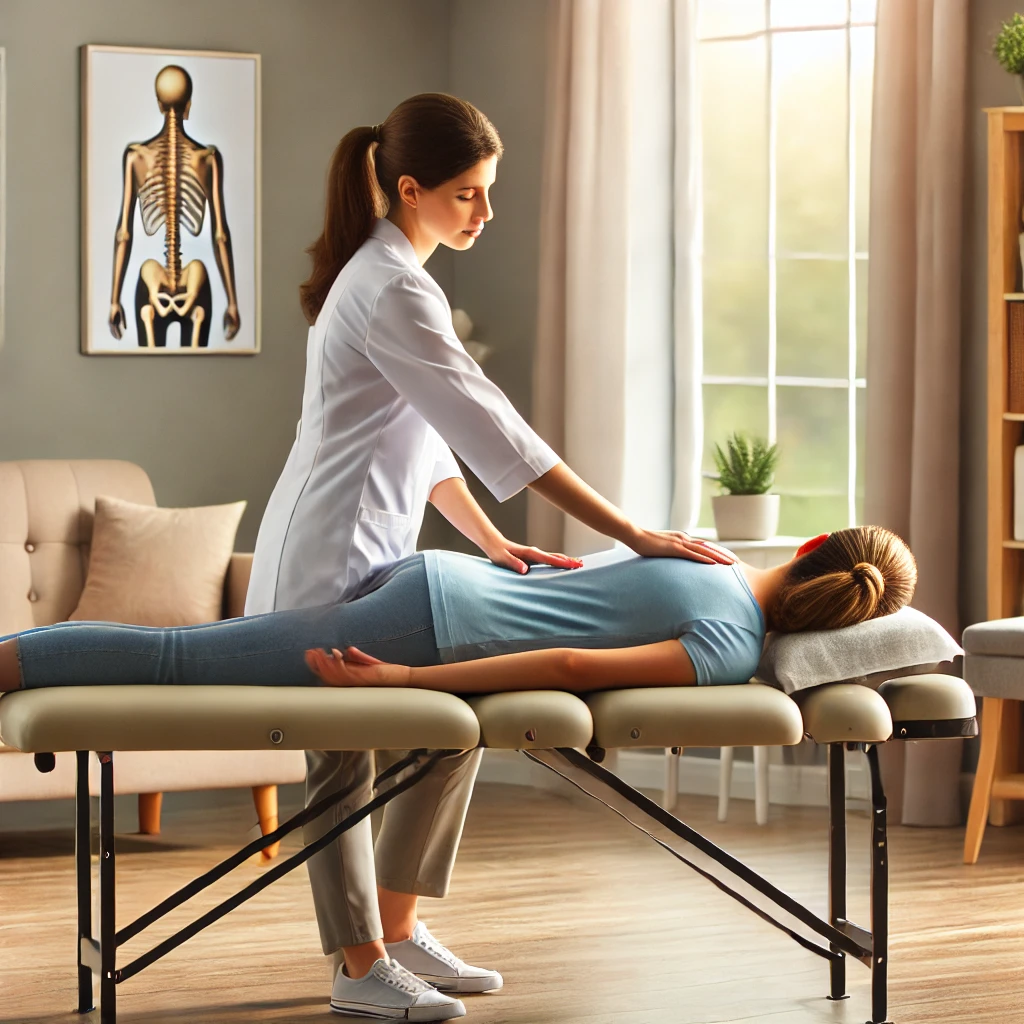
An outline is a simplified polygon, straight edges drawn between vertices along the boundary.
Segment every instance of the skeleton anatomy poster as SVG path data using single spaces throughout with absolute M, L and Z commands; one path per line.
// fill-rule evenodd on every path
M 83 231 L 83 352 L 90 354 L 255 354 L 260 348 L 260 62 L 257 54 L 86 46 L 83 51 Z

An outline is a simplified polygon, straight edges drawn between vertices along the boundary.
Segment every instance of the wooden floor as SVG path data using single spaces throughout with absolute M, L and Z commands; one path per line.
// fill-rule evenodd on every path
M 449 899 L 422 901 L 422 915 L 436 935 L 467 960 L 499 968 L 507 981 L 503 992 L 467 997 L 468 1020 L 481 1024 L 639 1024 L 773 1021 L 782 1024 L 864 1022 L 869 1015 L 868 969 L 849 963 L 850 1000 L 827 1002 L 827 965 L 734 903 L 602 807 L 581 797 L 493 784 L 477 787 Z M 953 1022 L 1024 1022 L 1024 830 L 989 829 L 978 866 L 961 864 L 962 831 L 897 828 L 891 831 L 891 911 L 890 1018 L 898 1024 Z M 301 868 L 118 989 L 120 1022 L 289 1022 L 329 1020 L 327 966 L 321 957 L 305 870 Z M 76 1016 L 74 894 L 71 829 L 12 831 L 10 817 L 0 832 L 0 1023 L 49 1024 L 98 1021 L 98 1013 Z M 119 923 L 124 923 L 253 836 L 254 812 L 239 793 L 219 796 L 219 806 L 184 806 L 169 795 L 162 837 L 124 836 L 118 839 Z M 676 813 L 824 914 L 826 904 L 825 811 L 814 808 L 772 808 L 770 824 L 757 829 L 749 802 L 733 801 L 728 824 L 715 823 L 713 799 L 684 796 Z M 121 950 L 126 962 L 265 869 L 252 862 Z M 851 812 L 851 917 L 866 924 L 867 815 Z

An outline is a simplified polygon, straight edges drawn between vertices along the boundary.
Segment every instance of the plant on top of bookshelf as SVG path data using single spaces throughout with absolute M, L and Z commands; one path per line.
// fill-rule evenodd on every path
M 998 62 L 1007 72 L 1016 77 L 1021 101 L 1024 104 L 1024 16 L 1015 12 L 1008 21 L 1003 23 L 994 41 L 993 52 Z

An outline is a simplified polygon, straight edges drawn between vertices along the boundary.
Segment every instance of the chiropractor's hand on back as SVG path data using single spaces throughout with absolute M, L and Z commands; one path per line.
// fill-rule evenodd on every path
M 662 531 L 640 530 L 635 540 L 628 545 L 637 553 L 647 557 L 679 557 L 708 564 L 717 563 L 729 565 L 736 561 L 736 556 L 710 542 L 694 538 L 681 531 Z
M 531 564 L 548 565 L 564 569 L 573 569 L 582 567 L 582 560 L 559 553 L 551 553 L 538 548 L 512 542 L 500 536 L 495 541 L 484 548 L 487 557 L 495 564 L 521 574 L 526 573 Z

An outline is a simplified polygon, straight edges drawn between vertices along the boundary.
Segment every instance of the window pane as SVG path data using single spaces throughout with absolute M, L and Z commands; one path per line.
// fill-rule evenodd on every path
M 705 260 L 703 280 L 703 333 L 704 373 L 713 376 L 768 376 L 768 269 L 766 260 L 754 262 L 722 262 Z
M 856 392 L 856 441 L 857 463 L 855 493 L 855 508 L 856 520 L 855 525 L 864 525 L 865 453 L 866 429 L 866 388 L 858 388 Z
M 856 376 L 860 378 L 866 377 L 866 341 L 867 319 L 868 283 L 868 260 L 860 259 L 855 262 L 856 272 L 856 319 L 857 341 Z
M 848 510 L 845 496 L 828 496 L 820 497 L 785 495 L 780 500 L 780 515 L 778 531 L 780 536 L 806 538 L 847 527 Z
M 875 30 L 871 28 L 851 29 L 851 86 L 854 134 L 853 172 L 855 176 L 855 217 L 856 229 L 855 244 L 857 252 L 866 252 L 868 248 L 868 227 L 871 124 L 875 41 Z
M 844 388 L 777 387 L 777 441 L 779 448 L 779 461 L 774 490 L 782 495 L 779 532 L 788 535 L 808 535 L 847 526 L 848 394 Z
M 704 407 L 704 440 L 703 471 L 718 472 L 713 455 L 715 443 L 724 448 L 727 437 L 736 431 L 767 439 L 768 432 L 767 388 L 738 385 L 705 385 L 702 390 Z M 702 498 L 699 526 L 713 526 L 710 497 L 721 492 L 716 480 L 703 479 Z
M 773 28 L 786 27 L 845 25 L 847 21 L 847 0 L 771 0 L 771 24 Z
M 708 0 L 704 0 L 698 4 L 699 14 L 698 37 L 742 35 L 765 30 L 765 0 Z
M 877 0 L 851 0 L 851 20 L 854 22 L 875 22 L 877 15 Z
M 833 31 L 785 33 L 773 36 L 773 74 L 776 81 L 777 136 L 776 147 L 778 252 L 813 252 L 841 255 L 847 251 L 848 229 L 846 79 L 846 32 Z
M 777 264 L 777 373 L 784 376 L 821 377 L 847 377 L 849 370 L 849 297 L 848 262 L 835 260 L 780 260 Z
M 766 38 L 756 40 L 707 44 L 700 48 L 703 119 L 708 128 L 703 134 L 703 177 L 704 253 L 730 259 L 763 258 L 767 256 L 768 167 L 766 118 L 767 64 Z

